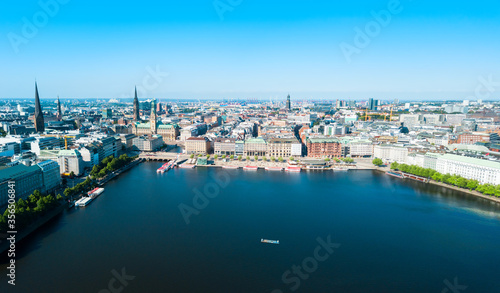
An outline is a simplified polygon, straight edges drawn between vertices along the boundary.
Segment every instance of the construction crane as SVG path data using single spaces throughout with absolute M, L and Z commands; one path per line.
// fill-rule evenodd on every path
M 390 110 L 390 118 L 389 122 L 393 121 L 392 120 L 393 114 L 393 105 L 391 105 Z M 387 114 L 387 112 L 384 116 L 384 122 L 386 122 Z

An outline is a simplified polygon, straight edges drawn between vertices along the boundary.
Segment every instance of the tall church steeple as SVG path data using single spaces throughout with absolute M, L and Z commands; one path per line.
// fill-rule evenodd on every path
M 41 106 L 38 91 L 37 84 L 35 81 L 35 106 L 34 121 L 35 131 L 38 132 L 44 132 L 45 128 L 44 127 L 44 119 Z
M 58 120 L 61 120 L 62 118 L 62 113 L 60 101 L 59 97 L 58 95 L 57 102 L 57 116 Z
M 137 95 L 137 89 L 135 86 L 135 95 L 133 103 L 133 117 L 134 121 L 138 121 L 140 120 L 139 107 L 139 103 Z
M 151 105 L 150 123 L 151 130 L 153 134 L 156 134 L 157 130 L 157 123 L 156 106 L 156 100 L 152 100 Z

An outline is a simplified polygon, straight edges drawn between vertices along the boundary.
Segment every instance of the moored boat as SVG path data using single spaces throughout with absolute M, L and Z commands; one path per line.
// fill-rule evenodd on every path
M 386 174 L 391 176 L 403 179 L 405 177 L 400 173 L 391 171 L 387 171 Z
M 301 172 L 301 168 L 299 167 L 292 167 L 290 166 L 286 168 L 285 171 L 290 172 Z
M 283 168 L 281 167 L 266 167 L 265 170 L 272 171 L 283 171 Z
M 195 168 L 195 165 L 189 164 L 183 164 L 178 167 L 180 168 L 186 168 L 190 169 Z
M 256 166 L 246 166 L 242 168 L 245 170 L 255 171 L 258 170 L 258 167 Z
M 104 192 L 104 188 L 96 188 L 92 190 L 93 191 L 88 192 L 88 196 L 94 198 L 95 198 Z
M 75 207 L 83 207 L 87 206 L 90 202 L 92 202 L 94 198 L 90 197 L 84 197 L 75 202 Z
M 235 166 L 222 166 L 223 169 L 238 169 L 241 167 Z

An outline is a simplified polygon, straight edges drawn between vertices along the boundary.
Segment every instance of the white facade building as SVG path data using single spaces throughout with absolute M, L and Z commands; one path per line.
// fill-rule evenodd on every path
M 371 141 L 369 140 L 354 140 L 350 142 L 349 141 L 350 152 L 349 152 L 351 157 L 371 157 L 373 154 L 373 146 Z
M 436 170 L 437 171 L 443 174 L 459 175 L 467 179 L 473 179 L 478 181 L 483 184 L 487 183 L 496 185 L 500 185 L 500 163 L 479 159 L 449 154 L 445 154 L 437 159 Z
M 77 176 L 82 175 L 84 168 L 84 162 L 82 156 L 78 150 L 61 150 L 58 154 L 58 161 L 60 168 L 60 173 L 68 175 L 72 172 Z
M 375 144 L 373 153 L 375 158 L 379 158 L 386 162 L 391 162 L 406 163 L 408 154 L 408 149 L 404 147 L 399 146 L 387 145 L 376 145 Z

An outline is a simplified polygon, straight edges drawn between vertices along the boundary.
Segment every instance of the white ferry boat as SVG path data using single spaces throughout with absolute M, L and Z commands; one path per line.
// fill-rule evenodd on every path
M 223 169 L 238 169 L 241 167 L 235 166 L 222 166 Z
M 88 196 L 94 198 L 98 197 L 100 195 L 104 192 L 104 188 L 96 188 L 92 190 L 93 191 L 88 192 Z
M 265 170 L 270 171 L 283 171 L 283 168 L 281 167 L 266 167 Z
M 195 168 L 195 165 L 189 164 L 183 164 L 178 167 L 180 168 L 186 168 L 190 169 Z
M 279 240 L 275 240 L 261 239 L 261 243 L 274 244 L 279 244 Z
M 94 198 L 90 197 L 84 197 L 82 198 L 76 202 L 75 203 L 75 207 L 83 207 L 87 206 L 90 202 L 92 202 Z
M 258 167 L 256 166 L 246 166 L 242 168 L 245 170 L 256 171 L 258 170 Z

